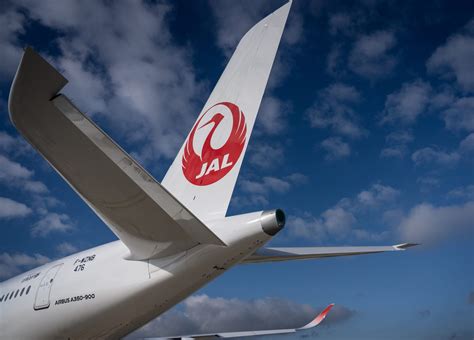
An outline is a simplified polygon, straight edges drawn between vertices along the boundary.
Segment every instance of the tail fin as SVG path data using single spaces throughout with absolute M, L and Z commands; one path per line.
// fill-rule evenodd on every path
M 289 2 L 256 24 L 241 40 L 176 158 L 162 181 L 162 185 L 174 195 L 182 203 L 202 220 L 209 220 L 225 216 L 254 124 L 291 5 Z

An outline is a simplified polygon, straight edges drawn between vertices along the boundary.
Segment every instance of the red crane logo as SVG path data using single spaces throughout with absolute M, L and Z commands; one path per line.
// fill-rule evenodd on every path
M 229 173 L 240 157 L 246 141 L 246 135 L 247 129 L 244 115 L 237 105 L 229 102 L 221 102 L 210 107 L 197 121 L 192 129 L 185 146 L 182 162 L 182 167 L 183 173 L 189 182 L 196 185 L 203 186 L 215 183 Z M 225 114 L 232 119 L 229 137 L 222 142 L 223 130 L 215 136 L 214 135 L 226 116 Z M 204 140 L 201 151 L 195 149 L 196 132 L 209 125 L 211 128 Z M 223 145 L 215 147 L 219 143 Z

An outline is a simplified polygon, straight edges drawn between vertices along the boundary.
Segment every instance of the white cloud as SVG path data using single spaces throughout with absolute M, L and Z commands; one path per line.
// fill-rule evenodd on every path
M 45 184 L 39 181 L 35 181 L 29 180 L 23 183 L 23 189 L 29 192 L 40 194 L 49 192 Z
M 104 113 L 107 111 L 107 104 L 105 99 L 108 95 L 105 82 L 99 75 L 95 74 L 93 68 L 88 68 L 83 59 L 85 57 L 69 51 L 67 46 L 64 46 L 63 57 L 59 59 L 57 63 L 59 68 L 64 71 L 71 80 L 65 89 L 65 92 L 75 98 L 81 105 L 81 110 L 90 114 L 101 112 Z
M 0 279 L 6 279 L 20 273 L 21 272 L 36 266 L 39 266 L 51 261 L 48 257 L 40 254 L 29 255 L 22 253 L 18 253 L 10 254 L 5 252 L 0 254 Z
M 241 331 L 299 327 L 309 322 L 318 313 L 314 308 L 306 304 L 299 304 L 286 299 L 274 298 L 264 298 L 252 300 L 229 299 L 217 297 L 213 298 L 203 294 L 190 297 L 183 302 L 183 310 L 175 309 L 154 320 L 139 330 L 130 335 L 130 338 L 153 336 L 173 336 L 181 334 L 189 334 L 230 331 Z M 342 322 L 354 316 L 357 312 L 346 307 L 336 305 L 326 319 L 324 324 L 329 324 Z
M 436 92 L 431 96 L 429 105 L 431 110 L 437 110 L 444 109 L 453 103 L 455 99 L 455 94 L 453 93 L 453 89 L 450 87 L 445 87 L 445 88 L 437 92 Z
M 385 203 L 392 202 L 399 196 L 400 192 L 397 190 L 389 186 L 385 186 L 380 184 L 374 184 L 367 190 L 362 191 L 357 195 L 357 199 L 359 203 L 366 206 L 373 207 Z
M 253 194 L 249 195 L 233 195 L 232 199 L 230 204 L 234 207 L 239 207 L 239 208 L 248 206 L 259 207 L 263 207 L 268 206 L 269 202 L 266 196 L 261 194 Z
M 263 182 L 266 187 L 270 190 L 277 193 L 283 193 L 287 192 L 291 188 L 291 184 L 287 181 L 275 177 L 267 176 L 263 178 Z
M 335 160 L 347 157 L 351 154 L 351 150 L 349 144 L 343 142 L 340 137 L 331 137 L 322 141 L 321 145 L 323 149 L 327 151 L 326 159 L 331 160 Z
M 326 67 L 327 72 L 332 75 L 337 75 L 340 71 L 340 65 L 342 64 L 343 60 L 343 50 L 342 46 L 338 44 L 334 44 L 331 48 L 330 52 L 328 54 L 326 62 L 327 66 Z
M 427 83 L 420 80 L 416 80 L 408 83 L 404 83 L 399 91 L 389 94 L 386 99 L 385 108 L 383 112 L 382 123 L 400 123 L 409 125 L 415 123 L 419 115 L 421 115 L 425 110 L 430 98 L 431 86 Z
M 447 237 L 473 230 L 474 212 L 474 201 L 459 205 L 441 206 L 436 206 L 426 203 L 420 204 L 411 209 L 409 213 L 401 222 L 398 229 L 402 237 L 410 242 L 415 242 L 430 243 L 446 239 Z
M 448 166 L 453 166 L 457 164 L 462 158 L 469 159 L 470 155 L 474 149 L 474 133 L 471 133 L 466 137 L 459 143 L 459 147 L 451 152 L 437 149 L 430 147 L 426 147 L 418 150 L 413 153 L 411 157 L 412 161 L 418 166 L 429 165 Z
M 420 191 L 423 192 L 429 192 L 431 189 L 436 188 L 440 186 L 440 180 L 437 178 L 429 175 L 427 176 L 417 178 L 417 182 L 420 186 Z
M 20 164 L 9 159 L 2 155 L 0 155 L 0 182 L 6 185 L 16 187 L 28 192 L 39 194 L 47 193 L 48 191 L 47 187 L 41 182 L 30 179 L 33 175 L 33 171 L 26 168 Z
M 0 218 L 8 219 L 11 218 L 24 217 L 31 214 L 32 210 L 24 204 L 5 197 L 0 197 Z
M 10 10 L 1 9 L 0 16 L 0 27 L 2 28 L 0 31 L 0 61 L 1 59 L 0 68 L 0 79 L 10 79 L 14 74 L 16 68 L 19 62 L 22 51 L 17 41 L 17 38 L 19 34 L 23 33 L 23 26 L 25 19 L 22 13 Z
M 442 112 L 446 127 L 450 130 L 457 131 L 474 131 L 474 97 L 463 97 L 455 100 L 447 109 Z
M 305 182 L 308 178 L 304 175 L 299 173 L 294 173 L 287 176 L 283 179 L 278 178 L 270 176 L 263 177 L 261 181 L 254 181 L 246 179 L 243 179 L 240 183 L 242 190 L 245 192 L 253 194 L 259 194 L 266 195 L 272 192 L 277 193 L 284 193 L 288 192 L 293 185 L 301 184 Z
M 0 154 L 0 180 L 4 180 L 8 181 L 12 179 L 24 179 L 32 177 L 33 172 L 27 169 L 18 163 L 12 161 Z
M 397 60 L 390 52 L 396 44 L 396 38 L 394 32 L 385 30 L 381 30 L 370 34 L 360 36 L 355 42 L 349 57 L 349 66 L 352 71 L 361 76 L 371 79 L 386 76 L 391 73 L 397 64 Z
M 473 200 L 474 202 L 474 185 L 468 185 L 464 187 L 459 187 L 452 190 L 448 192 L 447 196 L 450 198 L 459 199 L 469 200 Z
M 306 175 L 299 173 L 293 173 L 289 175 L 284 178 L 295 185 L 304 184 L 308 182 L 308 178 Z
M 385 105 L 380 122 L 383 124 L 400 124 L 406 127 L 414 125 L 419 117 L 425 113 L 430 112 L 439 112 L 445 123 L 447 129 L 453 131 L 474 131 L 474 97 L 462 97 L 456 98 L 451 89 L 434 90 L 429 83 L 418 79 L 414 81 L 404 83 L 399 90 L 388 95 L 385 101 Z
M 287 224 L 291 226 L 288 230 L 293 236 L 305 238 L 319 242 L 323 242 L 329 239 L 343 240 L 355 238 L 359 240 L 374 241 L 378 241 L 388 237 L 391 231 L 378 231 L 363 229 L 358 226 L 358 219 L 369 211 L 376 212 L 382 209 L 390 209 L 386 211 L 395 211 L 390 208 L 400 195 L 399 191 L 389 186 L 382 185 L 377 183 L 357 194 L 355 198 L 343 198 L 335 205 L 322 212 L 320 216 L 316 217 L 309 213 L 305 213 L 301 216 L 289 216 Z
M 0 183 L 11 187 L 18 188 L 31 194 L 29 204 L 39 215 L 39 219 L 34 225 L 31 230 L 32 236 L 44 236 L 54 231 L 65 232 L 73 229 L 73 224 L 68 215 L 55 213 L 48 210 L 49 208 L 60 206 L 60 201 L 46 193 L 50 192 L 44 183 L 31 179 L 34 173 L 20 164 L 11 160 L 0 154 Z M 4 198 L 0 197 L 0 218 L 4 218 L 23 217 L 31 214 L 34 210 L 24 204 L 14 201 L 8 198 Z M 10 139 L 4 138 L 8 141 Z
M 254 205 L 263 206 L 268 204 L 268 200 L 267 197 L 271 194 L 281 194 L 286 193 L 294 186 L 303 184 L 307 181 L 307 177 L 300 173 L 293 173 L 283 178 L 279 178 L 270 176 L 264 176 L 261 181 L 256 181 L 244 178 L 239 181 L 239 187 L 243 194 L 233 197 L 232 202 L 233 205 L 238 206 Z
M 354 103 L 360 101 L 360 93 L 352 86 L 341 83 L 335 83 L 326 88 L 325 92 L 330 98 L 336 101 L 345 102 L 350 102 Z
M 290 215 L 286 224 L 292 227 L 289 231 L 291 235 L 319 242 L 323 242 L 330 238 L 339 240 L 345 238 L 352 233 L 352 230 L 357 220 L 353 213 L 344 208 L 337 206 L 335 206 L 323 212 L 320 217 L 316 217 L 309 213 L 305 213 L 301 216 L 294 216 Z
M 47 195 L 33 195 L 32 200 L 32 204 L 39 213 L 44 215 L 49 209 L 63 207 L 65 206 L 65 202 L 61 201 L 55 197 Z
M 78 248 L 75 246 L 67 242 L 61 242 L 56 248 L 56 249 L 60 255 L 64 256 L 67 255 L 74 253 L 78 251 Z
M 264 13 L 269 11 L 268 5 L 264 2 L 242 1 L 216 1 L 210 2 L 210 6 L 215 17 L 217 25 L 217 45 L 224 51 L 227 56 L 230 56 L 238 42 L 247 31 L 259 20 L 263 18 Z
M 228 57 L 232 53 L 238 42 L 247 31 L 260 20 L 273 11 L 277 9 L 274 3 L 270 2 L 257 2 L 250 0 L 235 1 L 231 0 L 225 0 L 221 1 L 212 1 L 209 3 L 216 20 L 217 26 L 217 44 L 225 53 Z M 303 33 L 302 26 L 302 18 L 297 7 L 294 3 L 289 19 L 282 38 L 284 44 L 293 45 L 300 41 Z
M 399 90 L 387 95 L 384 108 L 380 122 L 388 125 L 400 125 L 403 127 L 409 127 L 415 124 L 419 117 L 428 112 L 439 112 L 445 123 L 447 129 L 454 131 L 474 131 L 474 97 L 462 97 L 456 98 L 451 88 L 449 87 L 439 90 L 434 90 L 430 84 L 424 81 L 417 79 L 417 80 L 404 83 Z M 409 141 L 396 143 L 387 141 L 389 145 L 382 151 L 382 156 L 391 157 L 403 157 L 406 152 L 406 147 Z
M 454 151 L 455 152 L 447 152 L 440 150 L 436 150 L 430 147 L 426 147 L 418 150 L 413 153 L 411 157 L 416 166 L 420 166 L 430 164 L 445 166 L 452 166 L 456 164 L 460 160 L 460 156 L 458 152 Z
M 404 217 L 404 213 L 402 209 L 398 208 L 393 208 L 395 209 L 390 209 L 385 211 L 383 214 L 382 219 L 385 224 L 391 227 L 396 227 Z
M 330 128 L 337 133 L 352 138 L 359 138 L 366 135 L 367 131 L 359 125 L 358 118 L 352 107 L 360 101 L 360 93 L 352 86 L 341 83 L 335 83 L 318 92 L 318 98 L 312 106 L 307 111 L 308 116 L 313 127 L 318 128 Z
M 322 217 L 324 225 L 329 233 L 329 234 L 334 236 L 343 237 L 349 233 L 351 228 L 357 220 L 352 213 L 340 207 L 335 207 L 329 209 L 322 213 Z
M 384 158 L 403 158 L 406 153 L 405 147 L 403 146 L 391 146 L 389 147 L 385 147 L 385 148 L 381 150 L 381 152 L 380 156 Z
M 290 228 L 289 231 L 293 236 L 307 239 L 312 240 L 319 240 L 319 241 L 327 239 L 328 235 L 325 226 L 321 222 L 321 220 L 310 214 L 306 212 L 301 216 L 296 216 L 290 215 L 288 216 L 286 225 L 291 226 L 291 230 Z
M 65 214 L 60 214 L 52 212 L 45 212 L 38 222 L 36 222 L 31 231 L 32 236 L 39 236 L 44 237 L 53 232 L 66 232 L 74 230 L 74 224 L 71 220 L 69 216 Z
M 282 39 L 283 47 L 292 47 L 304 40 L 303 20 L 303 13 L 301 12 L 305 10 L 305 5 L 303 4 L 301 5 L 293 3 L 288 20 L 287 24 L 283 33 Z M 256 4 L 253 1 L 252 4 Z
M 0 149 L 4 150 L 8 150 L 9 149 L 15 144 L 15 139 L 8 134 L 2 131 L 0 131 Z
M 27 143 L 24 139 L 19 137 L 15 138 L 3 131 L 0 131 L 0 150 L 16 155 L 21 155 L 26 153 L 30 153 L 34 151 L 30 144 Z
M 262 142 L 258 143 L 251 143 L 249 146 L 247 151 L 250 163 L 256 167 L 264 169 L 268 169 L 273 168 L 278 165 L 282 164 L 284 160 L 284 148 L 277 144 L 266 144 Z
M 474 58 L 474 19 L 472 19 L 466 26 L 463 32 L 450 36 L 445 44 L 437 48 L 427 62 L 428 71 L 439 74 L 445 77 L 450 77 L 454 76 L 460 88 L 467 92 L 474 92 L 474 73 L 472 70 L 472 62 Z
M 412 132 L 408 130 L 401 130 L 399 131 L 394 131 L 388 134 L 385 139 L 386 141 L 386 147 L 382 149 L 381 153 L 381 157 L 390 158 L 403 158 L 407 152 L 408 144 L 412 142 L 414 138 Z
M 329 33 L 332 35 L 345 34 L 349 34 L 352 32 L 353 24 L 353 18 L 347 13 L 334 13 L 336 14 L 332 14 L 329 18 Z
M 404 144 L 412 142 L 414 138 L 412 132 L 407 130 L 402 130 L 400 131 L 396 131 L 389 133 L 386 137 L 386 142 L 392 144 Z
M 466 153 L 474 152 L 474 133 L 470 133 L 466 138 L 461 141 L 460 146 L 460 151 Z
M 267 176 L 262 178 L 262 181 L 256 182 L 258 181 L 247 180 L 245 179 L 241 181 L 241 187 L 243 191 L 252 194 L 260 194 L 265 195 L 271 192 L 282 193 L 287 192 L 291 188 L 291 184 L 288 182 L 278 178 L 269 176 Z
M 362 229 L 353 229 L 352 234 L 357 240 L 375 242 L 386 240 L 390 234 L 390 231 L 375 232 Z
M 17 202 L 7 198 L 0 198 L 0 218 L 24 217 L 33 213 L 33 209 L 38 213 L 39 219 L 34 225 L 31 230 L 32 236 L 45 236 L 53 231 L 65 232 L 73 229 L 73 224 L 68 215 L 51 212 L 48 209 L 52 207 L 56 207 L 60 205 L 60 201 L 48 194 L 49 190 L 44 183 L 31 179 L 34 173 L 20 164 L 9 159 L 0 154 L 0 183 L 11 187 L 18 188 L 31 194 L 29 204 L 32 208 L 22 203 Z
M 261 105 L 258 115 L 256 128 L 257 127 L 263 128 L 263 132 L 269 135 L 277 135 L 284 131 L 286 127 L 286 123 L 285 116 L 289 113 L 289 108 L 288 104 L 283 103 L 281 100 L 273 96 L 264 96 Z
M 198 115 L 204 92 L 204 86 L 196 80 L 189 45 L 180 45 L 171 37 L 169 19 L 171 5 L 141 1 L 125 2 L 87 2 L 80 4 L 69 1 L 58 2 L 22 0 L 15 3 L 19 8 L 18 13 L 24 12 L 31 20 L 35 20 L 57 32 L 57 37 L 54 41 L 59 47 L 60 55 L 53 58 L 45 56 L 62 70 L 70 82 L 65 91 L 78 105 L 82 110 L 92 114 L 99 113 L 108 119 L 115 131 L 120 132 L 136 149 L 137 153 L 147 153 L 147 159 L 154 159 L 174 157 L 192 122 Z

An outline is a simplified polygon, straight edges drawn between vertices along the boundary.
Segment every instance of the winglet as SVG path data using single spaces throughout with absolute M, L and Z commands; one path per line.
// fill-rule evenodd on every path
M 404 243 L 402 244 L 395 245 L 392 247 L 396 250 L 404 250 L 411 247 L 417 246 L 420 244 L 416 243 Z
M 312 321 L 306 325 L 298 329 L 299 330 L 307 329 L 312 328 L 317 326 L 324 320 L 331 309 L 335 304 L 333 303 L 328 306 L 318 315 Z
M 223 332 L 219 333 L 213 333 L 193 335 L 182 336 L 178 336 L 162 338 L 145 338 L 151 340 L 163 340 L 178 339 L 182 340 L 189 339 L 200 339 L 223 338 L 241 338 L 245 337 L 266 336 L 273 336 L 279 334 L 283 334 L 294 333 L 298 331 L 309 329 L 317 326 L 324 320 L 331 309 L 334 305 L 334 303 L 328 306 L 309 323 L 301 328 L 281 329 L 275 329 L 256 331 Z

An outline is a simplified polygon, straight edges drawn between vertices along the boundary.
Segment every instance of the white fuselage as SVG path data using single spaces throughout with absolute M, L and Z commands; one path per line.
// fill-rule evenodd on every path
M 125 259 L 129 252 L 121 241 L 116 241 L 75 254 L 47 264 L 1 283 L 0 288 L 0 297 L 4 297 L 0 305 L 0 339 L 53 339 L 116 338 L 126 335 L 167 310 L 228 269 L 239 262 L 272 238 L 263 231 L 258 221 L 259 213 L 236 216 L 230 223 L 226 221 L 214 227 L 229 246 L 199 245 L 184 252 L 164 258 L 139 261 Z M 27 289 L 31 286 L 30 291 L 26 294 Z

